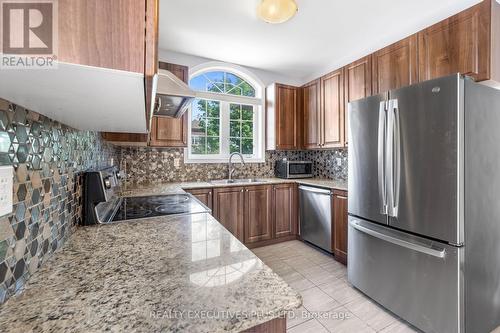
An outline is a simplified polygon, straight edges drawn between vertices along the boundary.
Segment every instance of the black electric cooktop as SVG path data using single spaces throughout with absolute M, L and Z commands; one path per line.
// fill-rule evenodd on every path
M 203 206 L 199 201 L 189 194 L 174 194 L 170 195 L 147 196 L 139 197 L 123 197 L 119 206 L 112 220 L 112 221 L 116 221 L 136 219 L 159 216 L 182 214 L 186 214 L 201 213 L 209 211 L 207 207 Z

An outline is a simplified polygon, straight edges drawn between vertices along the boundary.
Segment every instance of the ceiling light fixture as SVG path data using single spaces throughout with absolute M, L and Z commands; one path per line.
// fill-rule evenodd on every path
M 295 15 L 298 10 L 297 5 L 294 0 L 262 0 L 257 9 L 257 13 L 260 18 L 266 22 L 274 24 L 284 23 L 290 19 Z

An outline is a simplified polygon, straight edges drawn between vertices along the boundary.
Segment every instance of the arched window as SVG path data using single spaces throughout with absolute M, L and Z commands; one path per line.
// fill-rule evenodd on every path
M 212 163 L 227 162 L 230 154 L 236 151 L 244 155 L 246 162 L 264 162 L 264 114 L 263 85 L 253 74 L 237 66 L 213 63 L 194 68 L 190 76 L 189 86 L 196 91 L 197 98 L 193 101 L 190 112 L 188 153 L 185 162 Z

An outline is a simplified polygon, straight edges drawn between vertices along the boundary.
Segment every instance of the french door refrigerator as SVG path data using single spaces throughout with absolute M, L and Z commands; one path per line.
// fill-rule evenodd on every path
M 349 201 L 348 258 L 348 280 L 358 289 L 394 313 L 425 332 L 445 333 L 450 332 L 490 332 L 500 325 L 500 91 L 457 75 L 431 80 L 349 103 L 348 116 L 349 125 L 348 184 Z

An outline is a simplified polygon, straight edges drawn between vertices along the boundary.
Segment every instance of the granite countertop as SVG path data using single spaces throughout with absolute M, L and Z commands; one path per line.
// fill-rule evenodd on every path
M 293 310 L 301 305 L 301 297 L 208 213 L 171 217 L 162 217 L 98 226 L 78 228 L 66 245 L 54 256 L 29 280 L 23 293 L 8 300 L 0 309 L 0 326 L 3 332 L 58 332 L 62 331 L 81 332 L 114 331 L 163 332 L 237 332 L 276 318 L 285 311 Z
M 140 185 L 133 188 L 123 189 L 120 194 L 127 196 L 136 196 L 156 194 L 162 194 L 183 193 L 183 190 L 220 187 L 247 186 L 269 184 L 294 183 L 321 187 L 338 190 L 347 191 L 347 181 L 317 178 L 295 179 L 267 178 L 257 178 L 263 180 L 262 182 L 242 183 L 231 183 L 229 184 L 213 183 L 205 181 L 193 182 L 178 182 L 154 184 Z

